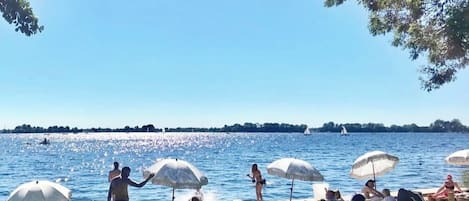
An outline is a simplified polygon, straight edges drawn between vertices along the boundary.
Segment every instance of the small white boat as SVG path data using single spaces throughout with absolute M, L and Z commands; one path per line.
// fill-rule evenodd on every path
M 308 127 L 307 126 L 304 132 L 305 137 L 307 135 L 311 135 L 310 128 Z
M 343 125 L 340 133 L 341 136 L 348 136 L 349 135 L 345 127 Z

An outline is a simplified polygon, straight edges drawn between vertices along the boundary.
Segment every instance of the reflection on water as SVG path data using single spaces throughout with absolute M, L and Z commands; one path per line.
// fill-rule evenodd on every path
M 93 133 L 88 134 L 40 134 L 0 135 L 0 141 L 2 160 L 0 164 L 0 200 L 5 200 L 9 193 L 22 183 L 37 179 L 45 179 L 58 182 L 72 190 L 74 201 L 106 200 L 108 186 L 107 175 L 114 161 L 119 161 L 122 166 L 132 167 L 131 178 L 137 181 L 143 180 L 142 169 L 151 165 L 157 158 L 178 158 L 191 162 L 207 175 L 210 184 L 203 187 L 205 200 L 211 201 L 220 200 L 253 200 L 255 196 L 254 184 L 245 175 L 250 172 L 251 163 L 258 163 L 263 176 L 267 178 L 268 183 L 264 189 L 264 200 L 287 200 L 291 181 L 268 175 L 265 169 L 270 162 L 283 157 L 293 157 L 305 160 L 313 164 L 324 176 L 332 189 L 340 189 L 343 194 L 349 194 L 360 191 L 364 182 L 349 178 L 348 173 L 352 163 L 359 155 L 372 150 L 383 150 L 401 158 L 395 170 L 377 179 L 379 188 L 384 187 L 394 190 L 401 188 L 420 188 L 437 187 L 448 173 L 452 173 L 456 179 L 468 185 L 468 177 L 467 168 L 444 164 L 444 158 L 454 151 L 466 148 L 469 143 L 469 135 L 459 134 L 415 134 L 411 133 L 395 134 L 374 134 L 370 133 L 354 134 L 347 137 L 341 137 L 337 134 L 319 134 L 308 136 L 299 133 L 283 134 L 264 133 L 259 134 L 165 133 Z M 131 200 L 171 200 L 171 188 L 148 184 L 141 189 L 129 188 Z M 311 182 L 295 181 L 294 198 L 309 198 L 313 195 Z M 185 201 L 192 195 L 193 190 L 176 190 L 176 200 Z M 51 141 L 50 145 L 38 145 L 45 136 Z M 460 173 L 466 170 L 464 176 Z

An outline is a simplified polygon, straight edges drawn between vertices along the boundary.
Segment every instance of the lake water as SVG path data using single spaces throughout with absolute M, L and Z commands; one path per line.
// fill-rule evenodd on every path
M 4 134 L 0 135 L 1 156 L 0 171 L 0 200 L 6 200 L 10 192 L 23 183 L 39 179 L 57 181 L 72 190 L 72 201 L 106 200 L 108 187 L 107 174 L 115 160 L 123 166 L 130 166 L 132 170 L 130 177 L 138 182 L 143 181 L 142 168 L 150 166 L 157 159 L 170 157 L 189 161 L 205 173 L 210 183 L 202 188 L 206 201 L 225 200 L 255 200 L 255 192 L 254 185 L 246 175 L 250 172 L 251 163 L 258 163 L 261 171 L 269 183 L 264 189 L 264 200 L 287 200 L 289 195 L 290 180 L 268 175 L 266 169 L 270 162 L 285 157 L 292 157 L 308 161 L 324 175 L 326 181 L 332 188 L 341 190 L 342 194 L 349 194 L 359 192 L 365 181 L 352 179 L 348 174 L 352 164 L 357 157 L 368 151 L 381 150 L 399 157 L 400 161 L 394 170 L 383 176 L 377 178 L 379 189 L 385 187 L 395 191 L 402 187 L 411 189 L 437 187 L 441 184 L 448 173 L 453 174 L 457 181 L 461 180 L 462 172 L 468 168 L 449 165 L 444 162 L 445 157 L 456 150 L 469 148 L 469 134 L 433 133 L 386 133 L 382 134 L 364 133 L 352 133 L 348 138 L 331 133 L 315 134 L 309 137 L 299 133 L 280 134 L 276 133 L 233 133 L 229 134 L 213 133 L 110 133 L 99 133 L 95 134 Z M 129 187 L 130 199 L 135 201 L 164 200 L 171 200 L 171 188 L 159 186 L 149 183 L 141 189 Z M 294 199 L 312 198 L 312 182 L 296 181 L 294 189 Z M 186 201 L 193 190 L 176 190 L 176 201 Z M 52 143 L 47 146 L 36 144 L 46 136 Z

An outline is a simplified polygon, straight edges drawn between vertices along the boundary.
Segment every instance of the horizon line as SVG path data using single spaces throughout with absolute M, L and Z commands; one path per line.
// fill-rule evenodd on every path
M 126 125 L 119 127 L 103 127 L 99 126 L 95 127 L 81 128 L 77 126 L 60 125 L 38 126 L 31 124 L 26 123 L 20 124 L 12 128 L 8 128 L 4 127 L 4 128 L 0 130 L 13 130 L 18 127 L 28 125 L 32 127 L 41 128 L 60 127 L 64 127 L 62 128 L 68 127 L 71 129 L 77 128 L 78 129 L 119 129 L 128 127 L 133 128 L 141 126 L 148 126 L 152 125 L 155 128 L 165 129 L 190 128 L 198 129 L 211 128 L 222 128 L 226 126 L 242 125 L 247 124 L 263 125 L 268 124 L 277 124 L 281 125 L 283 124 L 297 126 L 305 126 L 311 129 L 322 128 L 325 124 L 333 122 L 335 125 L 360 124 L 360 125 L 367 124 L 381 124 L 385 127 L 398 126 L 411 125 L 415 125 L 419 127 L 424 127 L 429 126 L 433 123 L 437 121 L 443 121 L 450 122 L 455 120 L 459 121 L 462 125 L 466 126 L 457 118 L 452 118 L 454 119 L 448 120 L 437 119 L 427 125 L 420 125 L 416 123 L 393 124 L 387 125 L 383 123 L 378 122 L 374 122 L 360 123 L 356 122 L 340 123 L 332 121 L 328 121 L 324 122 L 321 126 L 317 127 L 311 127 L 307 124 L 302 123 L 298 124 L 296 123 L 274 122 L 255 123 L 251 122 L 225 124 L 221 126 L 173 126 L 169 127 L 161 126 L 158 127 L 157 124 L 147 123 L 138 124 L 133 126 Z

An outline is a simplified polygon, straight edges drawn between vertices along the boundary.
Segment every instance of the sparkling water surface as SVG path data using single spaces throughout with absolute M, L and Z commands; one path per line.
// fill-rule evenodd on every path
M 254 185 L 247 176 L 252 163 L 257 163 L 268 184 L 263 188 L 264 200 L 287 200 L 289 196 L 290 180 L 268 175 L 266 169 L 270 162 L 285 157 L 292 157 L 308 161 L 323 174 L 326 181 L 334 189 L 340 189 L 344 195 L 359 192 L 365 181 L 353 179 L 349 175 L 350 168 L 355 159 L 366 152 L 374 150 L 381 150 L 399 157 L 400 161 L 394 170 L 383 176 L 377 178 L 377 185 L 380 190 L 385 187 L 395 191 L 401 188 L 427 188 L 438 187 L 443 181 L 446 174 L 451 173 L 459 182 L 463 171 L 469 168 L 446 164 L 443 158 L 455 151 L 469 148 L 469 135 L 453 133 L 353 133 L 349 136 L 342 137 L 334 133 L 322 133 L 309 136 L 297 133 L 159 133 L 86 133 L 81 134 L 0 134 L 1 157 L 0 170 L 0 200 L 5 200 L 16 187 L 25 182 L 44 179 L 58 182 L 72 190 L 72 201 L 106 201 L 109 186 L 107 175 L 114 161 L 120 162 L 121 166 L 129 166 L 132 170 L 130 177 L 138 182 L 143 180 L 142 169 L 151 165 L 155 160 L 163 158 L 176 158 L 185 160 L 195 165 L 208 177 L 209 183 L 203 189 L 205 201 L 228 200 L 255 200 L 255 192 Z M 171 188 L 154 185 L 149 183 L 141 189 L 129 187 L 130 199 L 136 201 L 171 200 Z M 294 199 L 312 198 L 312 182 L 295 181 Z M 187 201 L 194 190 L 176 190 L 176 201 Z M 45 137 L 51 140 L 51 145 L 41 145 L 37 144 Z

